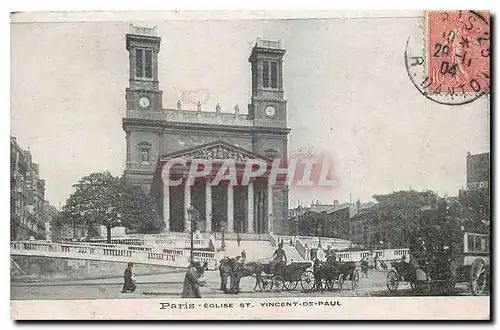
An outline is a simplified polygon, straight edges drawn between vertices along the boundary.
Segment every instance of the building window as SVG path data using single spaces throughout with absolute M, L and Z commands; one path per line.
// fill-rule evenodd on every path
M 263 61 L 263 87 L 266 88 L 270 88 L 277 89 L 278 87 L 278 62 L 274 61 Z
M 277 80 L 278 74 L 277 69 L 278 71 L 277 62 L 271 62 L 271 88 L 275 88 L 274 89 L 278 88 Z
M 264 88 L 268 88 L 269 86 L 269 61 L 263 61 L 263 86 Z
M 145 77 L 148 78 L 152 78 L 152 50 L 146 50 L 145 55 Z
M 19 199 L 16 199 L 15 202 L 15 214 L 17 215 L 21 215 L 21 207 L 20 203 L 21 204 Z
M 152 78 L 152 50 L 150 49 L 145 49 L 137 48 L 136 51 L 136 77 L 147 78 Z
M 138 77 L 142 77 L 143 67 L 143 49 L 136 49 L 136 76 Z

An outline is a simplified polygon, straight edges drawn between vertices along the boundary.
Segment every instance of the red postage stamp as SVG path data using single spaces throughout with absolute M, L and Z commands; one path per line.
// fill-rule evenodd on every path
M 427 42 L 428 74 L 429 80 L 427 91 L 431 93 L 450 93 L 454 94 L 465 93 L 479 93 L 489 89 L 490 73 L 490 16 L 488 12 L 459 11 L 437 12 L 426 12 L 427 32 Z

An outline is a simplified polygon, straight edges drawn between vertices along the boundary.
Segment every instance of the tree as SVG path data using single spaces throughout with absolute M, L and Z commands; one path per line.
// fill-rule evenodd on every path
M 162 231 L 165 226 L 157 211 L 157 207 L 153 199 L 143 191 L 143 189 L 137 186 L 131 186 L 124 183 L 125 198 L 123 199 L 124 203 L 122 206 L 123 221 L 128 224 L 130 229 L 134 229 L 141 233 L 158 233 Z
M 490 207 L 490 194 L 489 189 L 478 189 L 476 190 L 463 191 L 460 196 L 460 203 L 462 207 L 462 216 L 464 219 L 466 230 L 479 233 L 490 233 L 490 220 L 491 216 Z
M 118 226 L 122 226 L 135 229 L 145 233 L 156 233 L 162 230 L 163 223 L 155 210 L 155 206 L 153 200 L 143 192 L 141 188 L 128 185 L 123 178 L 114 177 L 108 172 L 94 173 L 84 177 L 78 183 L 74 185 L 75 191 L 68 199 L 63 209 L 65 222 L 71 224 L 76 228 L 77 225 L 84 225 L 89 226 L 101 225 L 106 227 L 106 231 L 107 243 L 111 242 L 111 229 Z
M 384 237 L 389 237 L 392 243 L 398 245 L 405 244 L 408 240 L 411 233 L 419 229 L 426 209 L 432 209 L 436 207 L 440 200 L 439 196 L 431 191 L 426 191 L 420 192 L 411 190 L 409 191 L 401 191 L 383 195 L 374 195 L 373 197 L 378 203 L 375 207 L 375 212 L 374 216 L 369 224 L 377 239 Z
M 68 199 L 63 209 L 67 216 L 67 219 L 74 224 L 97 225 L 102 225 L 106 227 L 108 244 L 111 240 L 111 229 L 117 226 L 124 225 L 121 218 L 120 207 L 123 203 L 123 192 L 121 179 L 114 177 L 107 171 L 102 173 L 94 173 L 84 177 L 78 183 L 74 185 L 75 191 Z
M 85 219 L 82 215 L 86 211 L 81 208 L 85 205 L 82 201 L 83 197 L 82 195 L 82 191 L 77 190 L 67 201 L 59 217 L 56 218 L 56 226 L 62 226 L 63 224 L 67 224 L 71 226 L 73 230 L 73 238 L 76 238 L 76 230 L 77 226 L 81 225 L 85 225 Z

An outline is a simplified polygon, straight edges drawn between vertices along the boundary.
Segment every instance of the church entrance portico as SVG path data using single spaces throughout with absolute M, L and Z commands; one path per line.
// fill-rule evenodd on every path
M 223 142 L 219 142 L 211 146 L 203 146 L 199 149 L 180 152 L 160 158 L 154 179 L 153 192 L 162 203 L 162 213 L 165 224 L 165 231 L 191 231 L 191 217 L 188 211 L 190 205 L 197 210 L 197 229 L 206 233 L 216 232 L 243 233 L 268 233 L 270 226 L 268 222 L 271 216 L 272 205 L 272 190 L 268 182 L 268 175 L 273 161 Z M 246 161 L 257 156 L 261 163 L 265 161 L 268 167 L 264 173 L 251 178 L 246 183 L 243 178 Z M 200 160 L 211 163 L 211 170 L 205 175 L 192 179 L 188 175 L 192 165 L 196 166 Z M 235 179 L 217 180 L 217 176 L 223 171 L 223 163 L 227 160 L 234 161 Z M 172 159 L 183 159 L 186 163 L 165 169 L 166 164 Z M 204 158 L 193 158 L 203 156 L 210 155 Z

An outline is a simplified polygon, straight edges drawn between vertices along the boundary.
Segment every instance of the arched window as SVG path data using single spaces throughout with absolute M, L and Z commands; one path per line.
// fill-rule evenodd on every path
M 139 158 L 139 162 L 143 164 L 150 164 L 151 160 L 151 144 L 148 142 L 141 142 L 138 144 Z

